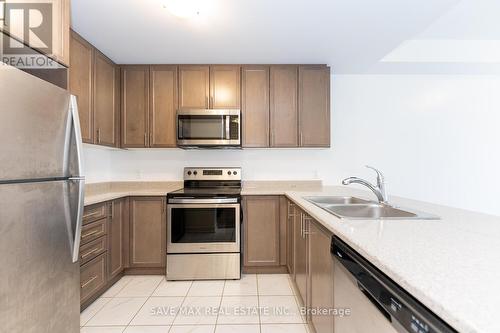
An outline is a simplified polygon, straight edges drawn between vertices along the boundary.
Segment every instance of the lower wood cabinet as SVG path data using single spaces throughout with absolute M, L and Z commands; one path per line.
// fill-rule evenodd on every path
M 243 233 L 244 237 L 244 266 L 249 267 L 280 267 L 280 196 L 247 196 L 243 198 L 244 220 L 244 229 Z
M 294 261 L 294 238 L 295 234 L 294 226 L 296 214 L 297 209 L 295 204 L 288 200 L 286 200 L 287 204 L 286 225 L 287 230 L 286 233 L 286 263 L 288 271 L 292 278 L 292 280 L 295 280 Z
M 106 271 L 106 254 L 102 254 L 85 264 L 81 266 L 80 271 L 80 289 L 81 287 L 80 295 L 80 299 L 81 303 L 83 303 L 90 299 L 96 293 L 106 286 L 107 282 Z
M 111 214 L 108 225 L 108 242 L 109 246 L 108 255 L 108 278 L 112 279 L 121 273 L 124 268 L 124 243 L 125 239 L 124 232 L 124 225 L 128 220 L 128 198 L 123 198 L 113 201 L 111 204 Z
M 319 309 L 326 310 L 334 308 L 334 292 L 333 288 L 334 282 L 333 259 L 330 253 L 331 238 L 332 234 L 326 231 L 311 219 L 307 220 L 308 224 L 309 250 L 309 280 L 310 288 L 309 305 L 311 309 Z M 315 329 L 316 333 L 332 333 L 334 325 L 334 316 L 311 311 L 310 321 Z
M 130 197 L 130 204 L 129 221 L 130 233 L 129 246 L 130 256 L 129 263 L 131 268 L 165 268 L 166 260 L 166 197 Z
M 308 240 L 306 220 L 304 219 L 305 213 L 300 211 L 294 222 L 294 272 L 295 282 L 298 292 L 299 299 L 303 306 L 307 306 L 308 294 L 307 289 L 308 291 Z

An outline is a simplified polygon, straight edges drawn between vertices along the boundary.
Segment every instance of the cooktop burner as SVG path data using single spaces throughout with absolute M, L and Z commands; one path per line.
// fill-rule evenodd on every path
M 184 188 L 168 194 L 168 198 L 180 197 L 205 198 L 210 198 L 231 197 L 229 198 L 239 197 L 241 192 L 241 168 L 214 168 L 184 168 Z

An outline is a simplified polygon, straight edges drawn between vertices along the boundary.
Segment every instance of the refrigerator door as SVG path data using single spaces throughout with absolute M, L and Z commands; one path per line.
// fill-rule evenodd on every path
M 72 228 L 73 215 L 71 202 L 76 200 L 69 193 L 78 193 L 78 182 L 65 181 L 26 183 L 0 184 L 0 272 L 0 324 L 4 332 L 56 332 L 75 333 L 79 332 L 80 294 L 79 264 L 73 262 L 75 233 L 76 228 Z
M 58 179 L 70 176 L 68 168 L 68 140 L 67 126 L 70 115 L 69 108 L 70 95 L 67 91 L 10 66 L 2 65 L 0 69 L 0 99 L 2 106 L 0 114 L 0 183 L 23 180 L 44 179 Z

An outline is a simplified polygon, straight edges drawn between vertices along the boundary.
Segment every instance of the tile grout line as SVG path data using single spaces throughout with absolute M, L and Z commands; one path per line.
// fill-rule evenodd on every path
M 193 285 L 194 280 L 190 280 L 190 285 L 188 289 L 183 297 L 183 299 L 179 308 L 179 309 L 174 317 L 174 318 L 168 332 L 170 332 L 175 323 L 175 321 L 179 314 L 182 308 L 183 307 L 187 297 Z
M 221 298 L 219 304 L 219 306 L 215 323 L 214 330 L 213 332 L 215 333 L 216 332 L 219 318 L 220 310 L 221 309 L 224 292 L 226 285 L 226 280 L 224 280 L 224 284 L 222 289 Z
M 262 323 L 261 316 L 260 299 L 260 295 L 258 279 L 258 274 L 255 274 L 256 284 L 257 292 L 258 310 L 259 328 L 259 332 L 262 333 Z
M 147 302 L 151 297 L 151 296 L 161 283 L 161 278 L 158 283 L 152 292 L 150 296 L 146 297 L 146 299 L 142 305 L 134 315 L 131 320 L 130 320 L 126 326 L 126 328 L 128 328 L 133 320 L 134 320 L 137 315 L 142 309 Z

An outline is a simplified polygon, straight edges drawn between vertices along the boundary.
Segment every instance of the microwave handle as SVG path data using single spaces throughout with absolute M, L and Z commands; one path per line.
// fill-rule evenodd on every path
M 231 136 L 230 135 L 230 125 L 231 119 L 229 115 L 228 115 L 226 116 L 225 117 L 225 133 L 226 131 L 225 139 L 229 140 Z

